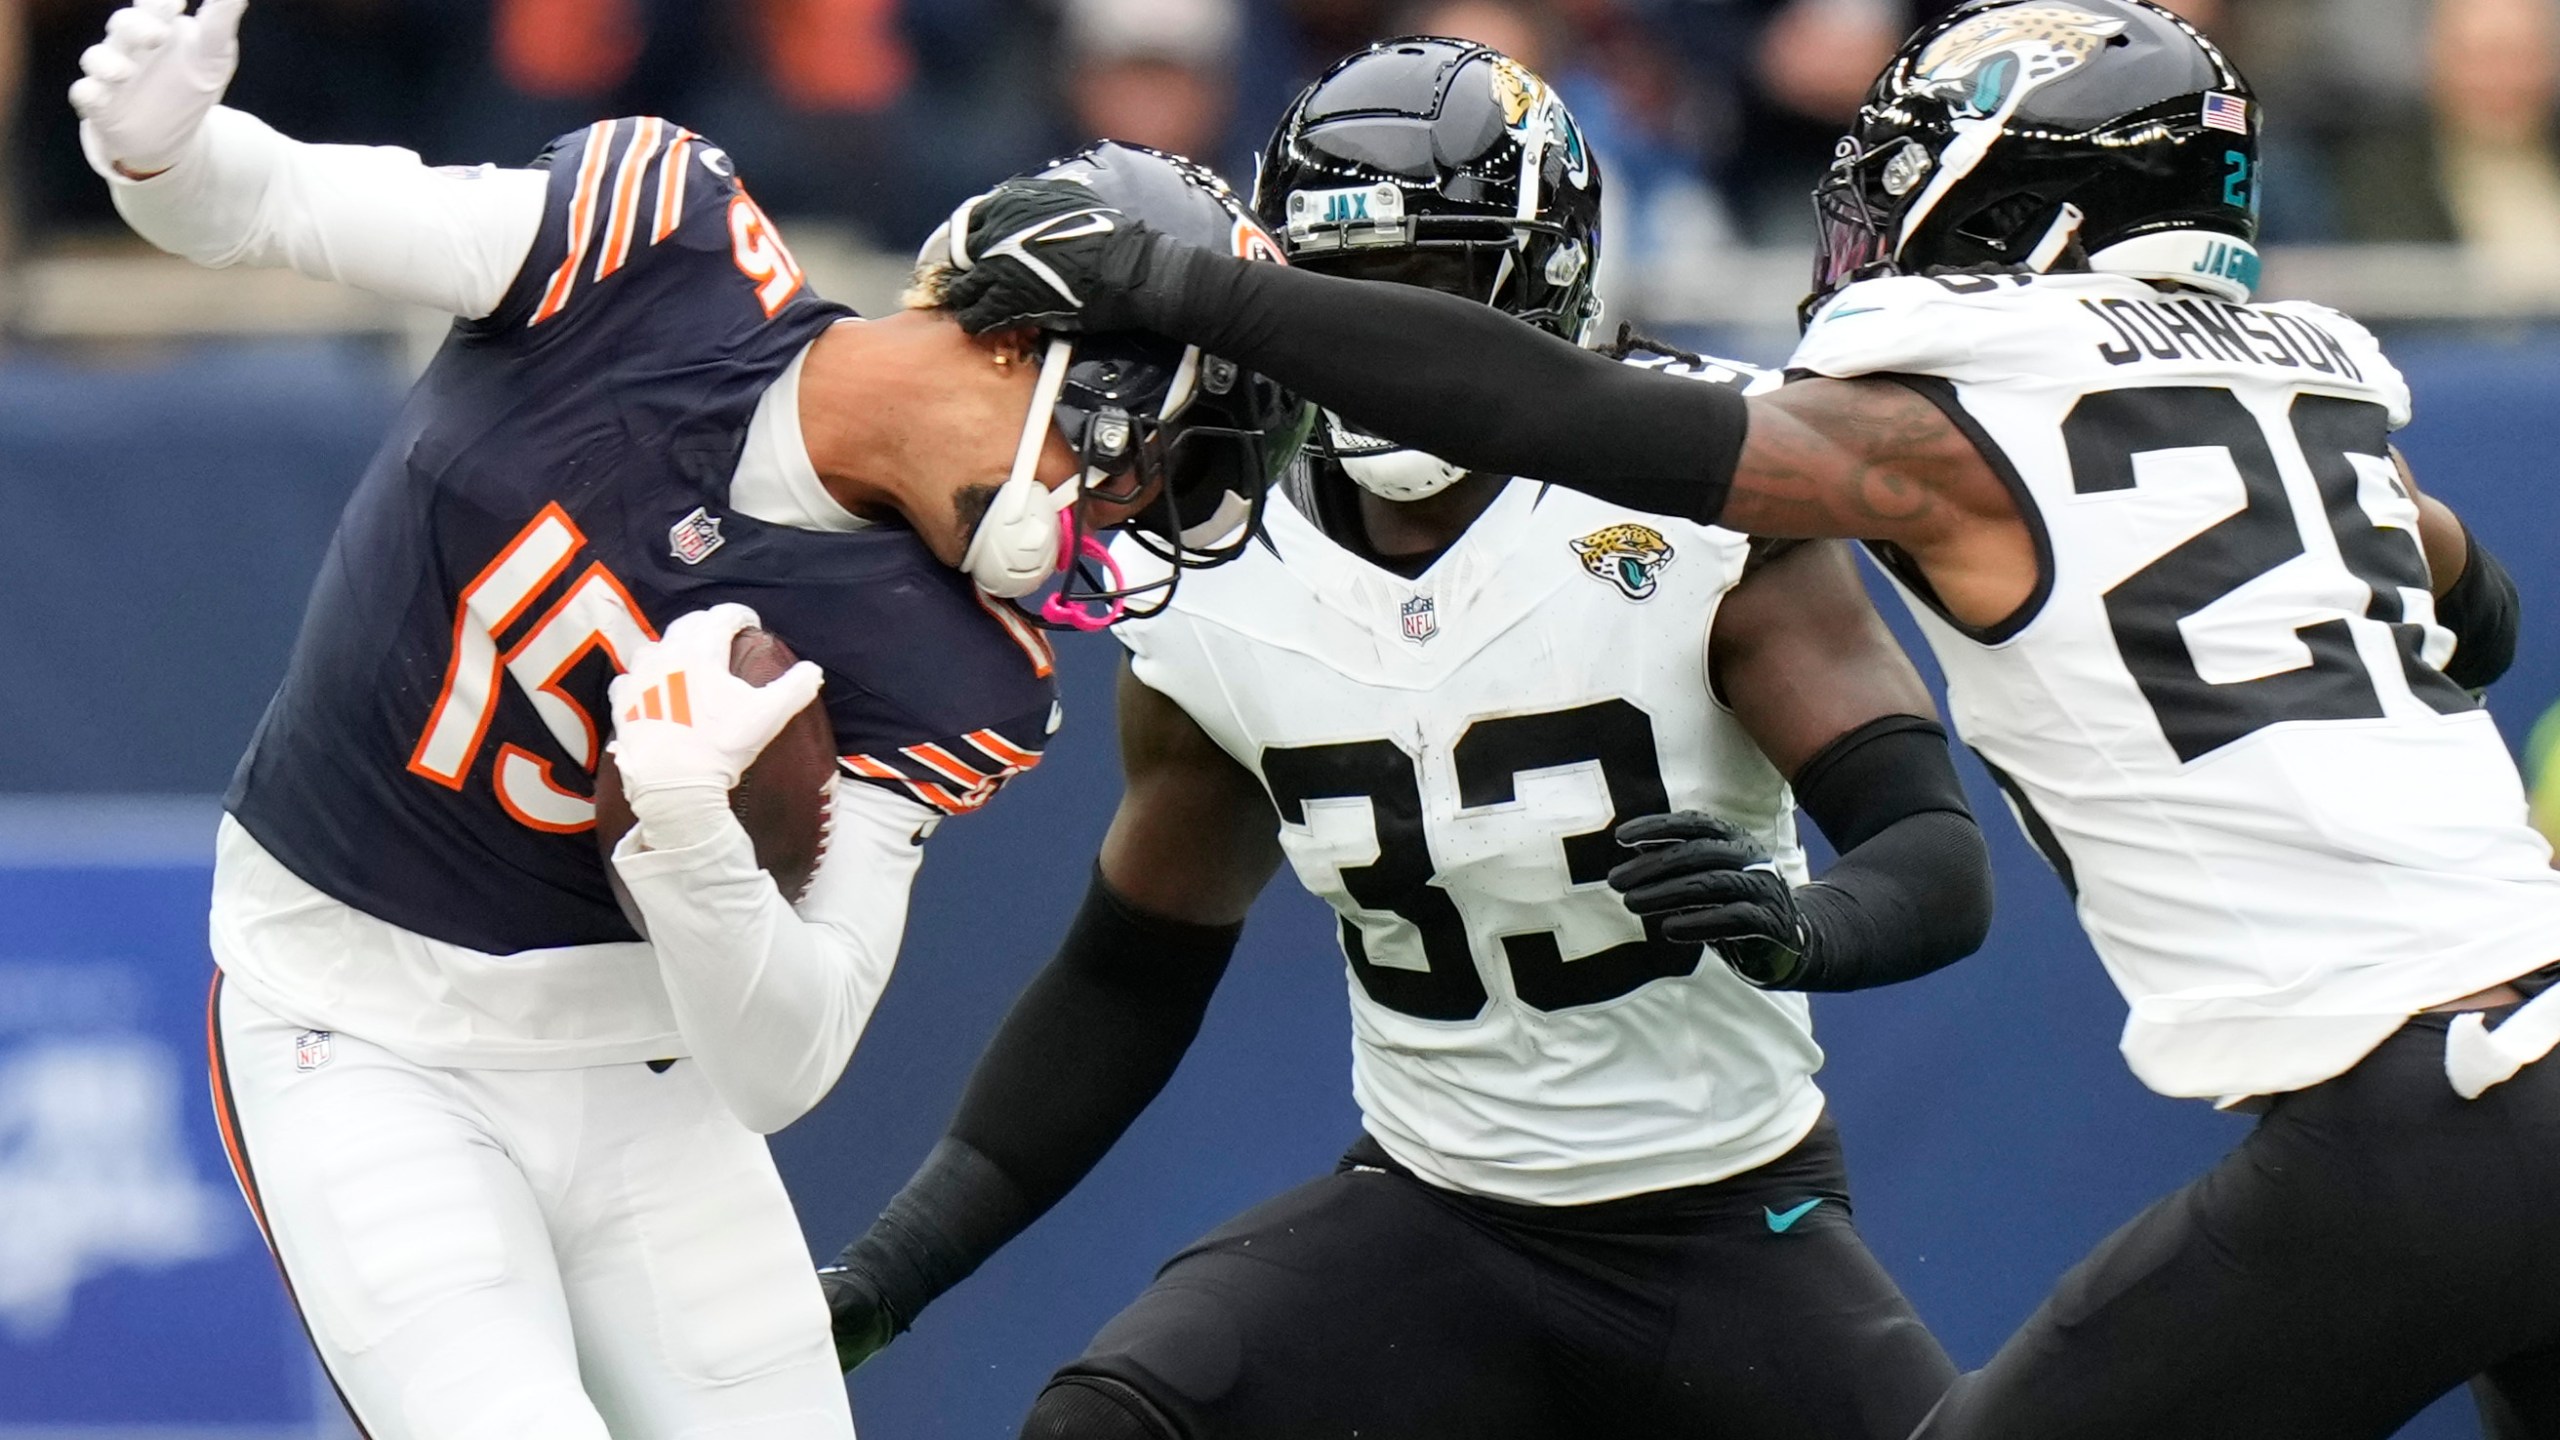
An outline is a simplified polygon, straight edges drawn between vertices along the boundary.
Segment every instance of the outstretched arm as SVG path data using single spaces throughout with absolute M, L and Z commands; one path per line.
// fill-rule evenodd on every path
M 1123 671 L 1118 692 L 1125 789 L 1086 901 L 1052 963 L 1025 989 L 979 1061 L 946 1136 L 866 1233 L 823 1272 L 842 1362 L 850 1369 L 907 1328 L 923 1308 L 1055 1205 L 1104 1156 L 1168 1081 L 1195 1035 L 1251 904 L 1280 862 L 1275 820 L 1261 787 L 1172 702 Z
M 82 56 L 83 77 L 72 89 L 84 152 L 111 189 L 118 210 L 141 236 L 163 249 L 217 269 L 237 264 L 281 267 L 473 319 L 495 310 L 528 253 L 543 215 L 547 181 L 539 171 L 494 169 L 428 169 L 413 152 L 394 148 L 303 144 L 284 137 L 252 116 L 217 105 L 236 63 L 236 28 L 245 0 L 209 0 L 193 15 L 183 13 L 183 0 L 140 0 L 109 18 L 105 39 Z
M 1712 942 L 1746 979 L 1774 988 L 1836 992 L 1892 984 L 1928 973 L 1973 953 L 1987 933 L 1993 897 L 1987 846 L 1971 815 L 1925 686 L 1872 607 L 1846 546 L 1825 542 L 1791 547 L 1750 572 L 1719 610 L 1709 648 L 1711 679 L 1773 765 L 1791 778 L 1799 802 L 1833 843 L 1839 859 L 1811 884 L 1790 888 L 1772 869 L 1752 867 L 1762 856 L 1737 829 L 1706 816 L 1678 816 L 1624 827 L 1623 838 L 1652 837 L 1648 853 L 1619 867 L 1611 877 L 1636 912 L 1660 917 L 1667 937 Z
M 972 202 L 925 248 L 928 263 L 947 258 L 937 279 L 967 329 L 1029 324 L 1070 331 L 1150 330 L 1183 340 L 1267 376 L 1368 430 L 1476 470 L 1547 480 L 1625 506 L 1777 536 L 1864 538 L 1896 543 L 1934 573 L 1973 516 L 2015 517 L 2014 502 L 1964 435 L 1926 399 L 1889 380 L 1818 381 L 1757 399 L 1612 362 L 1474 301 L 1415 287 L 1349 280 L 1210 252 L 1149 231 L 1070 181 L 1013 181 Z
M 2455 652 L 2444 668 L 2447 676 L 2467 689 L 2481 690 L 2505 674 L 2513 662 L 2521 625 L 2521 599 L 2509 573 L 2447 505 L 2419 491 L 2406 458 L 2394 447 L 2391 458 L 2419 511 L 2419 539 L 2430 574 L 2437 618 L 2456 638 Z

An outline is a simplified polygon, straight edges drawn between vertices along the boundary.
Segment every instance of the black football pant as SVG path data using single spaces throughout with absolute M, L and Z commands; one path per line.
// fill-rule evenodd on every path
M 2421 1015 L 2346 1075 L 2278 1098 L 2248 1138 L 2209 1174 L 2150 1207 L 2076 1267 L 1984 1370 L 1965 1377 L 1913 1440 L 2382 1440 L 2447 1391 L 2472 1380 L 2492 1440 L 2560 1440 L 2560 1055 L 2467 1102 L 2452 1090 L 2443 1067 L 2449 1015 Z
M 1577 1207 L 1531 1207 L 1463 1197 L 1412 1178 L 1364 1138 L 1336 1172 L 1257 1207 L 1181 1252 L 1044 1392 L 1022 1433 L 1043 1440 L 1585 1440 L 1718 1436 L 1718 1440 L 1902 1440 L 1953 1380 L 1952 1365 L 1852 1226 L 1839 1143 L 1828 1118 L 1798 1148 L 1768 1166 L 1726 1182 Z

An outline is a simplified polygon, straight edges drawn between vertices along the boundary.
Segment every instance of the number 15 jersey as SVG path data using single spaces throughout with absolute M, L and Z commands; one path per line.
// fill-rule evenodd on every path
M 2369 333 L 2340 313 L 2302 303 L 2239 305 L 2102 274 L 1884 279 L 1848 287 L 1818 315 L 1791 367 L 1827 376 L 1895 375 L 1939 403 L 2007 483 L 2037 544 L 2040 583 L 2020 611 L 1988 630 L 1955 622 L 1903 556 L 1876 546 L 1944 666 L 1955 723 L 2002 783 L 2022 824 L 2074 891 L 2081 921 L 2132 1009 L 2121 1045 L 2138 1077 L 2171 1096 L 2226 1096 L 2294 1090 L 2343 1072 L 2417 1011 L 2507 980 L 2560 956 L 2560 887 L 2547 846 L 2529 826 L 2519 777 L 2487 712 L 2440 671 L 2455 641 L 2435 620 L 2415 501 L 2398 478 L 2387 437 L 2409 419 L 2409 390 Z
M 1753 990 L 1706 950 L 1652 938 L 1603 880 L 1625 851 L 1610 836 L 1619 822 L 1675 808 L 1713 811 L 1749 828 L 1798 883 L 1805 879 L 1788 787 L 1708 688 L 1705 644 L 1720 602 L 1741 575 L 1747 542 L 1732 533 L 1618 510 L 1579 495 L 1516 480 L 1426 572 L 1410 581 L 1353 555 L 1275 494 L 1267 538 L 1230 565 L 1189 576 L 1163 616 L 1117 627 L 1139 680 L 1171 698 L 1270 792 L 1284 849 L 1301 882 L 1338 912 L 1353 1014 L 1353 1086 L 1369 1132 L 1400 1163 L 1441 1186 L 1527 1204 L 1579 1204 L 1722 1179 L 1772 1161 L 1803 1139 L 1822 1112 L 1806 998 Z

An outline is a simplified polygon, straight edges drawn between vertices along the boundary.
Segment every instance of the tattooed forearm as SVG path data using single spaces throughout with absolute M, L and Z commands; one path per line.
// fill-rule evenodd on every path
M 2010 505 L 2007 495 L 1969 440 L 1925 397 L 1891 380 L 1805 380 L 1753 401 L 1749 437 L 1720 523 L 1755 535 L 1876 539 L 1918 549 L 1940 539 L 1969 515 Z

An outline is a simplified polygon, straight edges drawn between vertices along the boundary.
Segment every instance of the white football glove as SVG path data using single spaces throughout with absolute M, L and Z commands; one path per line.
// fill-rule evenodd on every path
M 608 689 L 616 736 L 610 744 L 645 847 L 678 850 L 709 839 L 727 813 L 728 795 L 756 757 L 793 718 L 816 698 L 824 681 L 819 667 L 803 660 L 765 686 L 753 685 L 730 672 L 730 652 L 735 635 L 759 622 L 751 608 L 733 602 L 683 616 L 668 626 L 661 639 L 640 649 Z
M 80 55 L 83 77 L 71 86 L 68 99 L 83 123 L 85 149 L 133 175 L 144 176 L 167 168 L 180 158 L 227 87 L 238 58 L 237 28 L 247 0 L 204 0 L 194 15 L 185 13 L 186 0 L 138 0 L 108 17 L 104 39 Z

